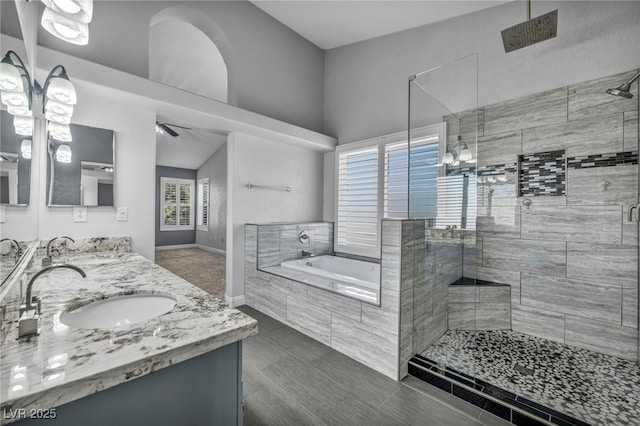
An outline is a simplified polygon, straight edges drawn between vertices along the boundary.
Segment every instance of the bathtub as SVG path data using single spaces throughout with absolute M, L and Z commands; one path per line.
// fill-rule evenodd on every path
M 296 279 L 305 283 L 370 303 L 378 305 L 380 301 L 380 264 L 341 257 L 326 255 L 312 257 L 283 262 L 279 265 L 284 269 L 298 272 Z

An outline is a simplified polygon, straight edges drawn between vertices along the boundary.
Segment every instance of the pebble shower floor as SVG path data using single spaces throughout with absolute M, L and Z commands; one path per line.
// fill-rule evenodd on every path
M 640 425 L 640 369 L 635 362 L 605 355 L 512 331 L 468 331 L 450 330 L 421 355 L 435 361 L 439 364 L 477 378 L 593 425 Z

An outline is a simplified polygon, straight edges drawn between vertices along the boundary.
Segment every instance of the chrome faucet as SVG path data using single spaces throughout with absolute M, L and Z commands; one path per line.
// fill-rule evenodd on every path
M 18 323 L 19 329 L 18 338 L 26 337 L 39 334 L 39 323 L 41 311 L 41 300 L 37 299 L 36 306 L 33 305 L 34 300 L 32 297 L 32 288 L 36 280 L 42 275 L 52 270 L 60 268 L 65 268 L 74 270 L 80 274 L 83 278 L 87 278 L 85 272 L 80 268 L 74 265 L 68 264 L 49 266 L 42 269 L 33 276 L 28 283 L 26 291 L 26 299 L 24 304 L 20 308 L 20 318 Z
M 21 254 L 21 248 L 19 243 L 14 239 L 5 238 L 0 240 L 0 243 L 7 241 L 9 242 L 10 247 L 10 251 L 12 251 L 16 259 L 16 261 L 18 260 Z M 7 253 L 2 254 L 5 255 L 9 253 Z
M 314 257 L 315 255 L 314 253 L 310 251 L 302 250 L 302 258 L 310 257 Z
M 75 243 L 75 240 L 73 238 L 65 236 L 59 236 L 52 239 L 47 243 L 46 250 L 46 257 L 42 259 L 42 266 L 45 267 L 50 265 L 51 263 L 52 256 L 51 252 L 51 248 L 54 242 L 58 240 L 66 239 L 71 241 L 71 242 Z

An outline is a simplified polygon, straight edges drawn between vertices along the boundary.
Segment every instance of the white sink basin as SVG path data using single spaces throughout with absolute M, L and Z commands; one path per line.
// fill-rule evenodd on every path
M 123 296 L 116 296 L 96 301 L 67 312 L 63 312 L 60 316 L 60 322 L 72 328 L 93 329 L 109 329 L 121 327 L 145 321 L 168 312 L 173 309 L 176 304 L 176 300 L 172 296 L 153 294 L 135 294 Z

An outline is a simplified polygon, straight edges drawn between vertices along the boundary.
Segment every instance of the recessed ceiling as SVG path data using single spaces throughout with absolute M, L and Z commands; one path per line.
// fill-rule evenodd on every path
M 279 1 L 249 0 L 256 6 L 319 47 L 326 50 L 424 25 L 471 13 L 504 3 L 508 0 L 433 1 L 429 0 L 413 1 L 371 1 L 367 0 L 355 1 L 329 0 L 325 1 L 303 0 Z

